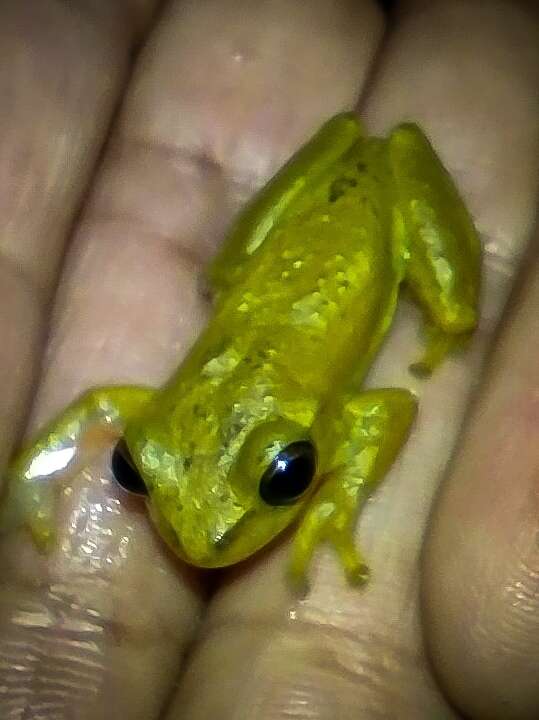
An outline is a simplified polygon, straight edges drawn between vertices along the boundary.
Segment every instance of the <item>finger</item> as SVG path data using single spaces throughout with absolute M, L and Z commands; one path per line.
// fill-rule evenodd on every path
M 93 3 L 91 10 L 82 3 L 57 3 L 39 0 L 24 3 L 6 0 L 0 6 L 0 94 L 2 98 L 0 117 L 0 214 L 2 226 L 0 238 L 0 333 L 3 339 L 0 351 L 0 438 L 0 464 L 6 457 L 19 428 L 19 422 L 31 388 L 44 329 L 46 311 L 67 237 L 96 160 L 128 68 L 129 54 L 157 2 L 146 0 L 121 12 L 109 2 Z
M 539 333 L 537 318 L 539 307 L 539 263 L 536 252 L 527 274 L 527 283 L 518 294 L 517 306 L 492 359 L 488 377 L 463 436 L 463 443 L 450 477 L 444 484 L 433 515 L 425 556 L 425 580 L 424 595 L 429 646 L 441 679 L 454 701 L 473 717 L 504 718 L 536 718 L 539 714 L 539 536 L 538 489 L 539 467 L 538 431 L 539 426 Z
M 39 424 L 87 386 L 109 381 L 163 381 L 177 363 L 202 322 L 205 308 L 197 290 L 196 271 L 200 259 L 208 256 L 216 242 L 223 213 L 257 185 L 326 116 L 354 102 L 379 35 L 380 17 L 372 8 L 357 15 L 352 4 L 319 3 L 301 7 L 282 2 L 173 3 L 161 19 L 138 62 L 119 123 L 78 228 L 58 296 L 43 381 L 31 424 Z M 36 660 L 19 675 L 19 682 L 36 688 L 32 703 L 45 702 L 47 689 L 61 687 L 65 704 L 76 701 L 90 717 L 104 716 L 112 696 L 118 717 L 154 717 L 176 674 L 182 651 L 191 639 L 202 597 L 194 587 L 182 583 L 177 562 L 162 549 L 144 516 L 120 501 L 104 460 L 72 484 L 59 516 L 59 550 L 42 563 L 19 535 L 4 550 L 4 563 L 17 556 L 8 567 L 12 586 L 4 615 L 7 647 L 30 642 Z M 356 47 L 352 42 L 368 18 L 370 40 Z M 68 638 L 53 619 L 61 616 L 72 630 Z M 324 74 L 327 93 L 311 79 Z M 307 40 L 299 31 L 307 25 L 314 31 Z M 65 690 L 66 681 L 76 670 L 78 678 Z M 21 606 L 35 608 L 31 613 L 21 613 Z
M 502 306 L 532 222 L 537 171 L 538 143 L 535 112 L 529 98 L 537 86 L 536 68 L 531 53 L 520 53 L 515 49 L 536 47 L 532 16 L 516 4 L 408 3 L 401 8 L 372 85 L 365 113 L 373 130 L 381 133 L 400 120 L 413 119 L 422 123 L 457 179 L 473 209 L 487 246 L 482 326 L 469 353 L 444 365 L 428 383 L 413 382 L 405 368 L 417 354 L 417 315 L 403 308 L 371 378 L 371 386 L 412 386 L 421 398 L 417 428 L 401 459 L 361 518 L 357 537 L 372 569 L 372 580 L 364 591 L 348 588 L 332 554 L 324 552 L 314 567 L 311 592 L 301 603 L 291 596 L 283 580 L 289 549 L 283 545 L 256 558 L 246 567 L 236 570 L 209 607 L 201 640 L 194 652 L 169 717 L 302 717 L 450 717 L 454 715 L 437 689 L 423 655 L 418 604 L 418 559 L 429 503 L 456 436 L 470 388 Z M 502 221 L 499 208 L 501 198 L 506 208 Z
M 6 456 L 31 385 L 41 339 L 46 329 L 46 313 L 69 231 L 84 194 L 129 68 L 131 54 L 158 3 L 148 0 L 135 3 L 111 3 L 107 1 L 90 3 L 2 2 L 0 12 L 0 83 L 3 102 L 0 117 L 0 161 L 2 229 L 0 236 L 0 330 L 2 337 L 0 352 L 0 428 L 2 460 Z M 77 695 L 77 678 L 83 683 L 84 674 L 73 653 L 70 669 L 69 648 L 76 645 L 73 636 L 76 627 L 81 631 L 80 654 L 87 659 L 86 668 L 91 667 L 91 640 L 83 633 L 91 627 L 92 607 L 73 609 L 70 624 L 50 585 L 46 602 L 41 602 L 46 592 L 37 590 L 45 572 L 21 544 L 13 543 L 5 549 L 1 622 L 5 635 L 0 646 L 0 716 L 30 715 L 72 712 L 70 698 Z M 63 653 L 68 655 L 49 665 L 50 655 Z M 9 586 L 16 576 L 19 585 Z

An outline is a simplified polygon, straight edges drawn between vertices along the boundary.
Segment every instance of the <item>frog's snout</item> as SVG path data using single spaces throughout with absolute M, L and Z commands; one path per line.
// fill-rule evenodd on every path
M 254 515 L 254 510 L 246 510 L 240 518 L 236 520 L 236 522 L 223 533 L 216 535 L 213 541 L 214 548 L 218 552 L 222 552 L 227 549 L 245 526 L 245 521 Z

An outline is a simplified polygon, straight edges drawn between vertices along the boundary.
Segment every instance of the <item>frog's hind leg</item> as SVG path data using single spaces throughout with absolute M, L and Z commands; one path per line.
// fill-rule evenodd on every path
M 389 139 L 389 156 L 395 185 L 396 203 L 394 228 L 397 247 L 406 260 L 405 280 L 424 309 L 427 320 L 427 350 L 422 361 L 412 366 L 418 372 L 427 373 L 440 363 L 448 352 L 462 344 L 477 325 L 481 254 L 479 238 L 469 214 L 452 179 L 422 131 L 414 124 L 403 124 L 394 129 Z
M 62 480 L 72 476 L 88 462 L 92 455 L 111 439 L 120 435 L 125 424 L 138 415 L 154 394 L 154 390 L 148 388 L 128 386 L 117 386 L 90 390 L 75 401 L 43 429 L 33 443 L 19 452 L 7 469 L 7 491 L 0 508 L 0 531 L 4 532 L 24 525 L 29 529 L 36 544 L 41 550 L 47 550 L 54 539 L 55 513 L 56 503 Z
M 337 448 L 330 456 L 328 468 L 317 491 L 309 502 L 293 543 L 290 571 L 292 581 L 297 588 L 305 585 L 308 566 L 314 551 L 320 542 L 329 542 L 336 551 L 349 581 L 353 584 L 360 584 L 368 578 L 368 569 L 354 541 L 354 529 L 357 516 L 365 501 L 387 472 L 407 437 L 416 412 L 416 397 L 405 389 L 380 389 L 345 396 L 334 411 L 322 413 L 314 428 L 315 440 L 322 450 L 329 442 Z

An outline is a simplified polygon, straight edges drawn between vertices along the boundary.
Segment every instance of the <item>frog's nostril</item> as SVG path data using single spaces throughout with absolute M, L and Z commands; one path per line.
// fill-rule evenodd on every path
M 147 489 L 139 473 L 134 464 L 127 446 L 123 438 L 117 444 L 113 452 L 112 457 L 111 466 L 114 477 L 120 486 L 129 492 L 139 495 L 148 495 Z
M 246 519 L 250 517 L 254 514 L 252 510 L 246 510 L 236 521 L 233 526 L 229 528 L 223 533 L 214 538 L 214 547 L 218 550 L 225 550 L 243 528 Z
M 230 543 L 233 531 L 229 530 L 215 539 L 214 542 L 214 547 L 219 550 L 225 549 Z

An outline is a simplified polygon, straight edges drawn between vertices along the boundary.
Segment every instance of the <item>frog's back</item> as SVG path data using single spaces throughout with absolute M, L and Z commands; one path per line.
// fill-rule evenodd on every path
M 225 328 L 234 328 L 234 343 L 240 354 L 247 356 L 263 349 L 289 376 L 311 391 L 323 395 L 327 388 L 346 381 L 346 376 L 357 369 L 380 341 L 391 318 L 401 274 L 399 258 L 391 239 L 391 183 L 385 160 L 385 142 L 371 139 L 355 148 L 336 168 L 330 179 L 321 182 L 317 188 L 294 204 L 294 211 L 284 217 L 246 266 L 240 281 L 220 306 L 202 341 L 209 348 Z

